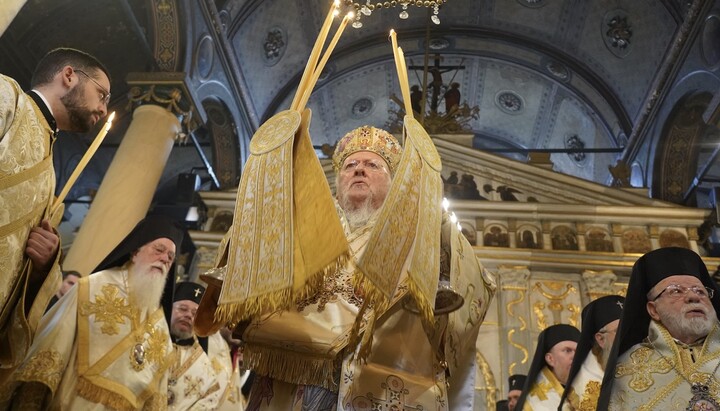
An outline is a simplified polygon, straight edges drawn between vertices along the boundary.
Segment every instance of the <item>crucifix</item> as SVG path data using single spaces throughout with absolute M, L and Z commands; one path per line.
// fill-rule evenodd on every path
M 426 48 L 425 63 L 423 66 L 410 65 L 408 69 L 423 71 L 423 87 L 422 94 L 418 94 L 420 91 L 417 86 L 413 86 L 413 95 L 410 96 L 413 103 L 413 108 L 418 111 L 421 117 L 425 115 L 422 102 L 426 101 L 428 88 L 431 90 L 430 109 L 431 114 L 437 114 L 438 110 L 438 106 L 441 98 L 441 91 L 443 84 L 442 74 L 455 70 L 456 72 L 466 68 L 462 65 L 452 66 L 441 66 L 442 56 L 436 53 L 433 57 L 434 63 L 432 67 L 428 66 L 429 55 Z M 455 87 L 449 84 L 447 87 L 446 95 L 454 97 L 455 93 L 457 94 L 457 99 L 452 102 L 459 105 L 459 90 Z M 428 85 L 427 76 L 428 72 L 433 76 L 432 81 Z M 446 104 L 446 111 L 450 110 L 453 104 Z M 416 101 L 417 96 L 421 98 Z

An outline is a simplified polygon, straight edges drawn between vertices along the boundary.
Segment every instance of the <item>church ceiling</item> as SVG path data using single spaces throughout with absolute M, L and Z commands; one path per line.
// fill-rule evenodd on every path
M 608 168 L 622 156 L 639 160 L 640 185 L 649 186 L 654 152 L 638 148 L 660 135 L 663 123 L 652 116 L 669 114 L 675 102 L 688 92 L 705 87 L 712 92 L 720 87 L 717 74 L 720 60 L 718 2 L 710 0 L 587 0 L 448 0 L 439 10 L 440 25 L 430 23 L 430 13 L 424 8 L 410 7 L 408 20 L 399 19 L 400 7 L 377 9 L 369 16 L 362 16 L 362 28 L 347 28 L 307 104 L 313 111 L 311 134 L 314 145 L 333 144 L 347 131 L 360 125 L 389 126 L 398 104 L 389 97 L 401 95 L 387 31 L 394 27 L 411 68 L 408 74 L 411 85 L 428 85 L 431 101 L 435 79 L 439 115 L 446 113 L 444 93 L 457 82 L 461 103 L 478 110 L 464 125 L 474 147 L 526 162 L 532 150 L 550 151 L 556 171 L 605 184 L 611 182 Z M 46 50 L 62 45 L 86 49 L 107 63 L 113 76 L 113 108 L 121 117 L 107 139 L 104 162 L 112 155 L 132 117 L 127 105 L 127 73 L 155 71 L 183 71 L 201 106 L 220 122 L 200 128 L 195 135 L 204 152 L 230 181 L 238 178 L 240 165 L 247 157 L 247 144 L 254 130 L 267 118 L 288 107 L 329 5 L 327 0 L 52 0 L 29 0 L 12 25 L 0 39 L 0 71 L 27 85 L 32 67 Z M 162 182 L 170 185 L 177 173 L 204 166 L 191 145 L 175 148 Z M 436 77 L 422 72 L 427 50 L 429 68 L 440 67 Z M 157 19 L 175 9 L 174 23 Z M 83 145 L 68 143 L 69 151 Z

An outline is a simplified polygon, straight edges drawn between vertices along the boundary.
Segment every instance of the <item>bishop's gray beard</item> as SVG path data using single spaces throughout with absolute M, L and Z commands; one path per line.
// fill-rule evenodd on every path
M 348 205 L 341 202 L 341 206 L 344 210 L 346 219 L 351 232 L 358 228 L 362 227 L 366 225 L 377 216 L 380 210 L 372 207 L 372 197 L 369 195 L 363 203 L 354 209 L 346 208 Z
M 133 272 L 132 265 L 128 271 L 128 277 L 129 297 L 130 303 L 141 309 L 141 311 L 145 309 L 151 312 L 155 310 L 159 307 L 166 280 L 167 273 L 162 275 L 154 273 L 150 274 L 134 271 Z
M 686 304 L 680 313 L 662 308 L 658 304 L 657 309 L 661 322 L 674 338 L 679 339 L 682 337 L 690 337 L 696 341 L 707 336 L 711 332 L 714 325 L 718 321 L 716 313 L 713 308 L 702 307 L 706 312 L 706 318 L 695 317 L 691 318 L 684 318 L 686 313 L 691 310 L 700 306 L 700 304 Z
M 171 325 L 171 334 L 180 340 L 185 340 L 193 337 L 193 333 L 191 332 L 185 332 L 181 330 L 175 325 Z

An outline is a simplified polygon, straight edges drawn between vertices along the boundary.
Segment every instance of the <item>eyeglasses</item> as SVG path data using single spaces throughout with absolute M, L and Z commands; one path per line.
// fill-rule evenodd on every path
M 346 163 L 342 168 L 342 172 L 353 172 L 362 164 L 364 168 L 368 169 L 371 172 L 381 172 L 387 170 L 380 160 L 365 160 L 363 161 L 353 160 Z
M 188 313 L 194 317 L 195 317 L 197 313 L 197 309 L 192 309 L 189 307 L 185 305 L 177 305 L 173 308 L 179 313 L 184 314 L 188 314 Z
M 702 287 L 696 286 L 687 287 L 680 285 L 675 284 L 671 284 L 661 291 L 652 301 L 656 301 L 661 296 L 665 294 L 672 298 L 676 298 L 677 299 L 683 297 L 690 291 L 699 297 L 711 299 L 714 294 L 714 290 L 710 288 L 706 287 Z
M 82 74 L 93 82 L 100 90 L 100 98 L 103 103 L 107 106 L 108 105 L 110 100 L 111 94 L 108 90 L 101 85 L 93 78 L 85 72 L 79 69 L 75 69 L 73 70 Z

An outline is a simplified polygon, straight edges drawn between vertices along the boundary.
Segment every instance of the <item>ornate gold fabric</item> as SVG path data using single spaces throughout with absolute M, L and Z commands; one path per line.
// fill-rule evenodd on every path
M 406 274 L 408 279 L 407 283 L 411 295 L 420 309 L 423 318 L 428 325 L 433 323 L 432 308 L 439 278 L 440 260 L 440 239 L 442 180 L 440 176 L 441 162 L 433 143 L 421 125 L 411 116 L 405 116 L 406 142 L 399 165 L 366 249 L 358 263 L 362 276 L 367 302 L 377 308 L 385 307 Z M 364 357 L 368 353 L 364 350 L 360 355 Z M 369 347 L 368 340 L 365 346 Z
M 32 227 L 38 225 L 42 218 L 49 218 L 49 211 L 55 186 L 55 177 L 52 165 L 52 145 L 54 135 L 39 109 L 14 80 L 0 74 L 0 211 L 0 283 L 0 384 L 7 379 L 9 374 L 23 359 L 32 340 L 35 328 L 49 300 L 60 285 L 60 269 L 56 261 L 37 295 L 27 295 L 27 280 L 31 268 L 24 252 L 26 240 Z M 26 306 L 31 306 L 30 312 L 25 312 L 26 298 L 31 299 Z
M 391 403 L 398 396 L 407 408 L 422 406 L 425 410 L 436 409 L 464 410 L 474 409 L 475 367 L 475 342 L 480 325 L 491 301 L 494 289 L 492 279 L 483 275 L 482 267 L 462 234 L 452 224 L 451 241 L 451 285 L 465 298 L 466 304 L 458 311 L 451 313 L 449 320 L 438 320 L 429 331 L 425 328 L 420 317 L 404 309 L 398 301 L 408 289 L 401 284 L 391 302 L 389 310 L 380 315 L 374 333 L 372 351 L 365 364 L 356 363 L 357 355 L 350 351 L 341 351 L 333 355 L 328 349 L 339 340 L 345 346 L 348 337 L 337 333 L 348 331 L 355 318 L 348 313 L 357 313 L 358 307 L 347 300 L 345 293 L 338 293 L 335 300 L 325 302 L 324 309 L 320 310 L 321 299 L 302 305 L 302 311 L 288 311 L 253 322 L 243 335 L 246 345 L 245 357 L 249 367 L 256 370 L 259 375 L 268 375 L 276 379 L 273 384 L 273 398 L 267 406 L 263 403 L 261 409 L 275 410 L 289 404 L 300 389 L 296 385 L 308 384 L 322 386 L 331 391 L 338 391 L 338 409 L 365 409 L 363 404 L 380 407 Z M 348 238 L 353 255 L 360 256 L 371 231 L 359 229 L 349 234 Z M 332 276 L 335 282 L 343 284 L 353 266 L 349 265 L 338 276 Z M 450 373 L 449 388 L 445 383 L 445 368 L 440 365 L 447 362 Z M 290 382 L 296 388 L 292 390 L 278 380 Z M 257 367 L 258 359 L 266 360 Z M 342 369 L 338 365 L 338 359 L 342 361 Z M 312 361 L 319 361 L 314 367 Z
M 245 343 L 244 360 L 248 367 L 261 375 L 267 375 L 280 380 L 294 383 L 321 386 L 333 391 L 338 390 L 333 376 L 340 363 L 339 353 L 348 345 L 352 328 L 359 310 L 356 297 L 347 290 L 348 283 L 352 291 L 352 282 L 356 272 L 354 257 L 343 268 L 328 276 L 318 292 L 298 302 L 296 308 L 255 318 L 243 333 Z M 355 256 L 361 256 L 370 236 L 371 225 L 348 233 L 349 246 Z M 346 291 L 331 296 L 327 290 L 342 289 Z M 395 300 L 399 299 L 404 293 L 400 293 Z
M 523 409 L 523 411 L 557 410 L 560 403 L 560 400 L 564 389 L 562 385 L 549 368 L 546 365 L 538 375 L 537 379 L 530 387 Z
M 568 392 L 567 398 L 563 405 L 563 411 L 594 411 L 598 400 L 603 376 L 603 370 L 596 356 L 591 351 L 586 357 L 579 371 L 572 382 L 572 386 L 567 388 Z
M 174 346 L 175 359 L 169 370 L 170 374 L 168 381 L 168 409 L 173 411 L 190 410 L 213 410 L 217 408 L 222 393 L 210 359 L 196 340 L 192 346 Z
M 244 407 L 243 397 L 240 390 L 242 386 L 237 357 L 233 361 L 229 345 L 218 332 L 208 337 L 208 354 L 219 385 L 219 390 L 221 393 L 217 409 L 223 411 L 243 411 Z
M 328 183 L 311 143 L 309 134 L 310 110 L 305 110 L 301 117 L 300 112 L 289 110 L 275 115 L 261 126 L 252 138 L 250 147 L 251 155 L 246 164 L 238 191 L 234 220 L 228 245 L 227 273 L 220 296 L 216 316 L 218 322 L 239 321 L 278 309 L 287 309 L 321 282 L 323 274 L 333 271 L 347 256 L 347 245 L 339 220 L 333 217 L 334 206 Z
M 121 410 L 138 410 L 158 400 L 158 396 L 165 398 L 167 391 L 167 374 L 172 346 L 162 308 L 151 312 L 144 312 L 129 304 L 124 282 L 125 270 L 113 269 L 100 272 L 80 280 L 42 319 L 27 358 L 14 375 L 11 390 L 16 392 L 15 400 L 22 398 L 22 393 L 28 389 L 36 390 L 37 384 L 43 387 L 38 403 L 42 408 L 83 409 L 109 408 Z M 146 354 L 143 369 L 137 370 L 131 364 L 131 352 L 138 341 L 142 344 Z M 114 311 L 113 315 L 101 314 L 100 306 Z M 116 306 L 104 305 L 109 295 Z
M 714 374 L 720 361 L 720 334 L 717 323 L 700 348 L 694 347 L 694 363 L 687 349 L 677 344 L 667 330 L 660 324 L 654 321 L 649 326 L 649 339 L 653 343 L 644 342 L 634 346 L 619 358 L 610 400 L 609 410 L 685 410 L 691 397 L 691 382 L 709 386 L 709 395 L 716 399 L 720 398 L 720 376 Z

